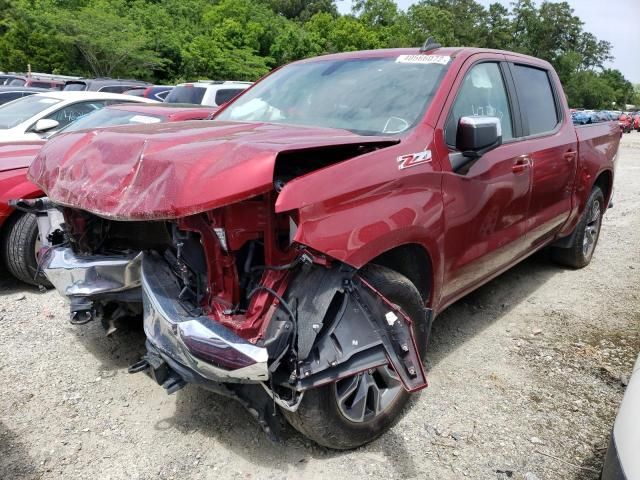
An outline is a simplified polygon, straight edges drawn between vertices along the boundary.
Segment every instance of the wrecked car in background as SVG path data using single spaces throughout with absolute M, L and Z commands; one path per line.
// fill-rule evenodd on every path
M 100 320 L 112 331 L 122 319 L 143 314 L 147 353 L 130 371 L 146 371 L 171 394 L 190 382 L 242 401 L 269 434 L 277 434 L 279 411 L 300 432 L 324 446 L 347 450 L 374 440 L 395 422 L 412 393 L 427 386 L 423 365 L 432 319 L 444 308 L 540 248 L 551 245 L 557 262 L 579 269 L 590 262 L 598 239 L 602 218 L 611 198 L 619 129 L 613 122 L 574 128 L 557 75 L 548 63 L 531 57 L 481 49 L 445 48 L 430 44 L 420 49 L 355 52 L 299 61 L 274 72 L 218 112 L 212 122 L 140 126 L 135 129 L 71 133 L 46 144 L 29 170 L 30 177 L 48 194 L 50 205 L 31 205 L 52 220 L 41 229 L 41 267 L 60 293 L 70 300 L 72 323 Z
M 49 286 L 49 283 L 38 270 L 37 251 L 40 247 L 36 216 L 20 210 L 9 204 L 9 200 L 19 197 L 32 199 L 44 196 L 40 188 L 29 181 L 26 174 L 29 166 L 49 137 L 74 131 L 114 126 L 206 119 L 216 111 L 216 107 L 169 105 L 154 103 L 126 103 L 105 106 L 71 123 L 61 130 L 38 140 L 0 143 L 0 260 L 12 276 L 21 281 L 29 284 Z

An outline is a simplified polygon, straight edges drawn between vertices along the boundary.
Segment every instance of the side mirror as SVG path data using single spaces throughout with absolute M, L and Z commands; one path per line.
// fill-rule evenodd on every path
M 501 123 L 499 118 L 487 116 L 460 117 L 457 131 L 456 142 L 456 148 L 466 157 L 477 158 L 492 149 L 500 145 L 502 141 Z
M 43 133 L 51 130 L 59 126 L 59 122 L 55 120 L 51 119 L 39 119 L 35 124 L 31 130 L 37 133 Z
M 465 174 L 476 160 L 484 154 L 500 145 L 502 141 L 501 123 L 499 118 L 487 116 L 460 117 L 456 137 L 456 149 L 460 152 L 450 156 L 453 171 L 457 173 Z

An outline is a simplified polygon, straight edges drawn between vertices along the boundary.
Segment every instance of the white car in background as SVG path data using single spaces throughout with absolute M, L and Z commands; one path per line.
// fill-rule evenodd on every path
M 63 128 L 79 118 L 87 114 L 111 104 L 132 102 L 143 103 L 158 103 L 153 100 L 142 97 L 108 93 L 79 91 L 50 91 L 32 95 L 18 99 L 0 106 L 0 142 L 5 142 L 38 140 Z
M 248 88 L 253 84 L 252 82 L 232 81 L 221 81 L 199 80 L 200 81 L 179 84 L 171 90 L 164 100 L 165 103 L 196 104 L 218 107 L 223 105 L 231 100 Z
M 640 355 L 636 362 L 616 418 L 609 446 L 601 475 L 601 480 L 640 480 Z

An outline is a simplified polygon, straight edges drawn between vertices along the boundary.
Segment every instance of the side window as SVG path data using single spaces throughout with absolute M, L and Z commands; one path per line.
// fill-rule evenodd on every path
M 532 67 L 520 65 L 514 65 L 513 73 L 525 123 L 528 123 L 528 135 L 534 135 L 552 131 L 558 125 L 559 119 L 554 96 L 548 73 L 544 70 Z
M 472 67 L 467 73 L 461 85 L 447 120 L 445 128 L 445 135 L 446 143 L 451 146 L 455 146 L 457 129 L 460 118 L 464 116 L 494 116 L 500 118 L 501 124 L 503 141 L 513 138 L 512 118 L 506 89 L 498 63 L 481 63 Z
M 46 118 L 55 120 L 59 122 L 59 126 L 56 130 L 69 124 L 81 117 L 104 107 L 106 103 L 105 101 L 93 101 L 89 102 L 81 102 L 66 106 L 46 117 Z
M 244 90 L 242 89 L 221 89 L 216 92 L 215 103 L 220 106 L 228 102 Z

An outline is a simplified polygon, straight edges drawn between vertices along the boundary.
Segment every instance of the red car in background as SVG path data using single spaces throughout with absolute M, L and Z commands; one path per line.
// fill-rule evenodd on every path
M 638 112 L 637 112 L 633 115 L 632 124 L 632 128 L 640 132 L 640 113 Z
M 622 133 L 630 133 L 634 127 L 633 126 L 633 120 L 631 116 L 632 115 L 624 114 L 625 113 L 621 114 L 618 120 L 618 123 L 620 127 Z
M 36 216 L 18 211 L 7 203 L 10 199 L 21 198 L 37 198 L 44 195 L 41 189 L 27 179 L 26 173 L 29 166 L 46 141 L 46 139 L 27 142 L 0 143 L 0 257 L 8 272 L 21 281 L 31 284 L 48 284 L 44 277 L 37 278 L 37 262 L 35 253 L 39 247 Z M 216 107 L 187 106 L 176 104 L 137 104 L 112 105 L 81 118 L 56 134 L 55 136 L 74 131 L 110 126 L 144 124 L 206 119 L 216 111 Z

